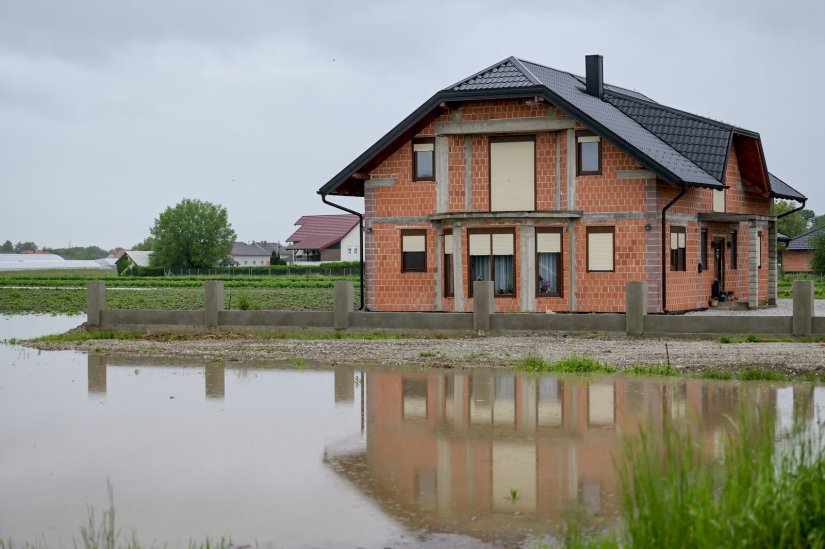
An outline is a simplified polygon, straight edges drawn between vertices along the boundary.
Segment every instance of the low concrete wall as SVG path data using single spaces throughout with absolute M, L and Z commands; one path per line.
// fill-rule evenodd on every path
M 625 314 L 555 314 L 533 313 L 496 313 L 491 316 L 491 331 L 496 332 L 521 331 L 562 331 L 585 332 L 625 332 Z
M 92 327 L 150 332 L 167 331 L 173 332 L 297 330 L 362 330 L 484 333 L 488 331 L 500 333 L 529 331 L 594 332 L 676 335 L 733 335 L 754 334 L 770 336 L 825 336 L 825 318 L 813 316 L 813 284 L 809 281 L 795 281 L 794 316 L 691 316 L 647 315 L 644 303 L 647 294 L 645 282 L 630 282 L 627 287 L 627 310 L 633 312 L 630 317 L 623 314 L 591 314 L 493 313 L 492 282 L 476 282 L 474 288 L 474 313 L 414 312 L 361 312 L 352 310 L 353 295 L 351 282 L 336 282 L 336 311 L 255 311 L 223 310 L 223 284 L 218 281 L 209 281 L 205 286 L 207 309 L 197 311 L 109 310 L 106 305 L 105 282 L 96 281 L 88 285 L 88 325 Z
M 204 328 L 205 324 L 205 310 L 187 311 L 155 310 L 107 310 L 99 311 L 100 319 L 100 328 L 116 327 L 125 325 L 132 326 L 186 326 Z
M 333 313 L 324 311 L 286 311 L 264 310 L 247 311 L 233 310 L 218 311 L 218 326 L 223 328 L 232 327 L 270 327 L 274 328 L 285 327 L 299 328 L 303 327 L 320 328 L 331 328 L 333 324 Z
M 647 315 L 644 322 L 644 333 L 649 334 L 690 335 L 708 334 L 717 335 L 734 335 L 748 334 L 769 335 L 790 335 L 792 328 L 792 317 L 766 316 L 681 316 Z
M 473 313 L 406 312 L 350 312 L 348 316 L 349 328 L 356 329 L 387 330 L 402 330 L 406 331 L 421 330 L 446 331 L 464 331 L 469 332 L 473 330 Z

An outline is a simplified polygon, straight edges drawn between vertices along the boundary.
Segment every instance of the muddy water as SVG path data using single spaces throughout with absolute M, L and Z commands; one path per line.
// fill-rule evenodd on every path
M 733 383 L 612 377 L 521 376 L 506 372 L 408 371 L 352 368 L 304 369 L 277 364 L 161 363 L 72 352 L 37 353 L 14 345 L 0 345 L 0 538 L 70 545 L 88 516 L 87 506 L 105 509 L 107 478 L 113 485 L 118 524 L 126 534 L 134 530 L 143 542 L 185 546 L 189 539 L 230 537 L 237 543 L 258 543 L 261 547 L 324 546 L 504 546 L 552 533 L 572 504 L 587 509 L 610 523 L 617 513 L 617 480 L 612 461 L 624 433 L 632 433 L 644 420 L 659 425 L 673 417 L 692 421 L 707 452 L 718 452 L 727 420 L 741 401 L 778 412 L 778 429 L 789 429 L 794 419 L 825 419 L 825 388 L 804 384 Z M 34 317 L 0 319 L 0 339 L 38 335 Z M 66 329 L 55 320 L 46 318 L 40 325 L 45 332 Z

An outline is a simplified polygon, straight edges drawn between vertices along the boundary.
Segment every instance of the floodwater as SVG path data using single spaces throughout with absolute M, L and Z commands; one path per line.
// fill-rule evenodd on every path
M 804 383 L 717 382 L 688 379 L 532 376 L 503 371 L 410 370 L 342 367 L 312 370 L 273 364 L 154 362 L 148 359 L 107 358 L 94 352 L 39 352 L 7 344 L 0 346 L 0 539 L 71 546 L 92 507 L 98 516 L 107 507 L 106 481 L 113 486 L 118 526 L 125 535 L 134 531 L 143 543 L 185 547 L 190 539 L 231 537 L 236 544 L 257 543 L 262 547 L 508 546 L 553 533 L 573 505 L 613 522 L 617 513 L 617 476 L 612 464 L 624 434 L 631 434 L 645 421 L 657 426 L 674 417 L 691 422 L 707 452 L 719 452 L 728 420 L 742 401 L 777 413 L 779 430 L 790 430 L 794 420 L 825 420 L 825 388 Z M 64 330 L 81 322 L 82 318 L 24 316 L 0 318 L 0 339 L 27 337 Z

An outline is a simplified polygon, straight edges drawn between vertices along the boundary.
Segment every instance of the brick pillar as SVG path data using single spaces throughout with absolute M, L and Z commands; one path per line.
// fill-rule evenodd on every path
M 206 305 L 205 318 L 205 325 L 207 329 L 213 329 L 218 327 L 219 323 L 219 311 L 224 310 L 224 282 L 219 280 L 210 280 L 205 282 L 204 287 L 205 307 Z
M 626 333 L 629 335 L 640 335 L 644 333 L 644 327 L 645 317 L 647 313 L 647 283 L 644 281 L 627 281 L 626 286 Z
M 491 316 L 494 312 L 494 290 L 492 281 L 473 281 L 473 330 L 485 332 L 490 330 L 491 320 Z
M 335 330 L 343 330 L 348 328 L 349 324 L 349 313 L 355 310 L 353 302 L 354 297 L 354 284 L 350 281 L 343 281 L 339 280 L 334 282 L 334 293 L 335 297 L 334 308 L 334 315 L 333 326 Z
M 99 280 L 95 281 L 89 281 L 87 284 L 87 327 L 99 327 L 101 324 L 101 311 L 107 310 L 106 299 L 106 281 Z
M 807 280 L 797 280 L 793 282 L 792 290 L 793 302 L 793 336 L 810 336 L 812 332 L 812 319 L 814 311 L 814 286 L 813 281 Z

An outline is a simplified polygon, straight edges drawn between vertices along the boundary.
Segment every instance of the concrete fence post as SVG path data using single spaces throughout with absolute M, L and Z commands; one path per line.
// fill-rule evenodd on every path
M 810 336 L 812 333 L 812 319 L 814 312 L 814 285 L 813 281 L 807 280 L 797 280 L 793 282 L 792 290 L 793 300 L 793 336 Z
M 489 281 L 473 281 L 473 330 L 478 331 L 485 332 L 490 330 L 491 322 L 491 316 L 494 312 L 494 293 L 493 282 Z
M 205 282 L 204 286 L 205 308 L 205 325 L 207 329 L 213 329 L 218 327 L 219 323 L 219 311 L 224 310 L 224 282 L 220 280 L 210 280 Z
M 627 335 L 642 335 L 644 332 L 644 327 L 645 317 L 647 313 L 647 283 L 644 281 L 628 281 L 626 284 L 626 312 L 625 316 L 626 332 Z
M 352 281 L 343 281 L 339 280 L 334 282 L 334 292 L 335 298 L 334 305 L 333 328 L 336 330 L 346 330 L 349 326 L 349 313 L 354 311 L 354 286 Z
M 97 280 L 99 281 L 89 281 L 87 284 L 87 327 L 98 327 L 101 323 L 101 311 L 107 309 L 106 300 L 106 285 L 105 281 Z

